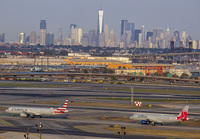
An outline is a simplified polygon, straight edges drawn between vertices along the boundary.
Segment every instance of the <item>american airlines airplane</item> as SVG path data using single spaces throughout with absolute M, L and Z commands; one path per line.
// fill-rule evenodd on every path
M 59 108 L 56 109 L 52 108 L 45 108 L 29 107 L 10 107 L 4 111 L 8 112 L 6 113 L 19 114 L 20 114 L 21 117 L 26 117 L 31 116 L 31 118 L 34 118 L 34 116 L 39 116 L 41 119 L 42 115 L 54 115 L 63 114 L 69 111 L 67 110 L 66 110 L 68 102 L 68 99 L 66 99 Z
M 177 122 L 189 120 L 189 118 L 187 118 L 188 110 L 189 110 L 189 106 L 185 106 L 181 112 L 177 115 L 157 114 L 150 114 L 140 113 L 136 113 L 129 117 L 132 120 L 141 121 L 141 124 L 153 124 L 151 125 L 155 126 L 155 124 L 159 124 L 161 125 L 169 123 L 175 123 Z

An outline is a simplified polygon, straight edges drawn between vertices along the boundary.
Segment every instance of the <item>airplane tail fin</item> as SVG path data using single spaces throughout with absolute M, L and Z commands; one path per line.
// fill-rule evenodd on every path
M 189 106 L 187 104 L 179 114 L 178 116 L 177 114 L 177 120 L 186 121 L 184 120 L 189 120 L 189 118 L 187 118 L 187 115 L 189 110 Z
M 68 101 L 68 99 L 67 99 L 62 103 L 63 104 L 59 106 L 61 107 L 57 108 L 57 110 L 61 111 L 65 111 L 67 107 Z

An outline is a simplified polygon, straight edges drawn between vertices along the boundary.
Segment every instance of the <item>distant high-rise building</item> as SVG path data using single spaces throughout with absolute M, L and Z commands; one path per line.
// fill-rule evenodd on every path
M 115 37 L 114 30 L 111 30 L 110 33 L 110 38 L 111 42 L 114 42 L 115 41 Z
M 198 49 L 200 49 L 200 40 L 198 40 L 197 43 Z
M 83 46 L 88 46 L 89 44 L 89 39 L 88 34 L 83 34 L 83 36 L 81 42 Z
M 72 46 L 76 41 L 77 43 L 77 29 L 76 24 L 71 24 L 70 27 L 70 37 L 72 41 Z
M 166 44 L 166 47 L 169 48 L 170 48 L 170 32 L 169 28 L 167 28 L 166 33 L 166 42 L 165 40 Z
M 134 41 L 135 29 L 135 23 L 128 23 L 127 30 L 131 32 L 130 44 L 131 42 L 133 45 Z
M 54 45 L 54 34 L 52 33 L 47 33 L 46 38 L 46 45 L 52 45 L 50 46 Z
M 29 44 L 31 45 L 35 45 L 36 43 L 36 32 L 35 31 L 31 31 L 30 33 L 29 40 Z
M 0 42 L 5 42 L 5 33 L 0 33 Z
M 98 19 L 97 32 L 97 36 L 95 37 L 97 37 L 96 41 L 96 45 L 99 46 L 99 38 L 100 34 L 104 32 L 104 19 L 103 15 L 104 13 L 102 9 L 99 9 L 98 14 Z
M 46 20 L 41 20 L 40 25 L 40 45 L 46 45 Z
M 144 25 L 141 26 L 142 39 L 142 43 L 144 43 L 145 39 L 145 34 Z
M 58 39 L 61 46 L 62 44 L 62 27 L 59 27 L 58 34 Z
M 179 31 L 174 30 L 176 31 L 174 31 L 173 39 L 175 43 L 175 47 L 180 47 L 180 37 L 179 33 L 180 35 Z
M 153 32 L 149 31 L 147 31 L 146 34 L 146 40 L 148 40 L 150 39 L 148 38 L 153 36 Z
M 120 36 L 122 36 L 126 33 L 127 29 L 128 20 L 121 20 L 121 32 Z
M 96 37 L 95 30 L 91 30 L 88 32 L 89 46 L 96 46 Z
M 139 40 L 138 45 L 139 43 L 139 48 L 141 48 L 142 44 L 142 33 L 139 33 Z
M 187 36 L 186 39 L 186 45 L 187 49 L 189 46 L 189 42 L 193 41 L 192 40 L 192 37 L 191 36 Z
M 197 45 L 197 41 L 195 40 L 192 41 L 193 47 L 193 49 L 198 49 Z
M 100 47 L 104 47 L 105 45 L 105 34 L 106 33 L 102 32 L 99 37 L 99 45 Z
M 152 43 L 154 44 L 158 43 L 160 39 L 161 33 L 163 33 L 163 29 L 162 28 L 158 28 L 153 30 Z
M 136 42 L 139 43 L 139 35 L 141 32 L 142 31 L 138 29 L 134 31 L 134 41 L 138 41 Z
M 25 33 L 19 33 L 18 37 L 18 41 L 20 44 L 24 44 L 25 42 Z
M 78 28 L 77 33 L 77 41 L 80 45 L 81 44 L 81 40 L 83 35 L 83 30 L 80 28 Z
M 123 44 L 124 47 L 127 47 L 127 45 L 135 43 L 134 42 L 135 28 L 135 24 L 133 23 L 128 23 L 128 20 L 121 20 L 121 33 L 120 35 L 121 39 L 120 37 L 121 42 L 125 42 Z
M 186 39 L 187 35 L 186 37 L 186 31 L 183 31 L 182 34 L 181 43 L 182 41 L 182 47 L 186 47 Z
M 106 47 L 108 42 L 109 36 L 109 31 L 108 24 L 105 24 L 105 45 Z

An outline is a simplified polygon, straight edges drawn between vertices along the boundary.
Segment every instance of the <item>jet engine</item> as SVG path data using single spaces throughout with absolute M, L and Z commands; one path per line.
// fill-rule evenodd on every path
M 141 124 L 150 124 L 150 122 L 145 120 L 141 120 Z
M 23 117 L 27 117 L 29 116 L 25 113 L 21 113 L 20 116 Z

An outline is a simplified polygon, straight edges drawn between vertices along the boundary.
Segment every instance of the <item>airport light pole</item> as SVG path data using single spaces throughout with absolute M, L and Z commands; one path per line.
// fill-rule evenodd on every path
M 118 134 L 122 136 L 122 139 L 125 137 L 123 136 L 127 133 L 125 131 L 126 127 L 121 127 L 121 132 L 118 132 Z
M 28 139 L 29 139 L 29 128 L 28 128 L 26 133 L 24 135 L 25 138 Z
M 134 89 L 135 88 L 131 87 L 131 106 L 133 106 L 133 97 Z
M 43 126 L 41 122 L 40 123 L 38 126 L 36 123 L 36 127 L 40 128 L 36 131 L 40 133 L 40 139 L 42 139 L 42 128 Z

